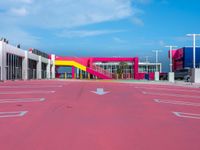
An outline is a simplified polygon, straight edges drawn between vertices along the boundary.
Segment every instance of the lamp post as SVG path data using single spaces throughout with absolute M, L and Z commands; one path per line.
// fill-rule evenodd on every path
M 159 50 L 154 50 L 151 52 L 155 52 L 156 54 L 156 72 L 158 72 L 158 53 L 163 51 Z
M 176 48 L 178 46 L 174 46 L 170 45 L 171 46 L 164 46 L 170 49 L 170 72 L 173 72 L 173 67 L 172 56 L 172 52 L 173 48 Z
M 145 62 L 149 62 L 149 60 L 150 56 L 144 56 L 145 60 Z
M 169 82 L 174 82 L 175 75 L 174 74 L 173 69 L 172 56 L 172 52 L 173 48 L 176 48 L 178 46 L 174 46 L 170 45 L 171 46 L 164 46 L 167 47 L 170 49 L 170 72 L 168 74 L 168 78 Z
M 154 50 L 151 52 L 155 52 L 156 56 L 156 69 L 154 73 L 154 79 L 155 81 L 159 81 L 160 77 L 160 72 L 159 74 L 160 71 L 158 69 L 158 53 L 162 51 L 159 50 Z
M 146 72 L 149 72 L 148 65 L 149 61 L 149 57 L 151 56 L 145 56 L 144 59 L 145 57 L 146 68 Z
M 192 71 L 191 76 L 191 82 L 198 83 L 200 83 L 200 69 L 196 68 L 196 37 L 199 36 L 200 36 L 200 34 L 187 34 L 187 36 L 193 37 L 193 69 L 191 69 L 191 73 Z
M 187 36 L 193 37 L 193 68 L 196 68 L 196 37 L 199 36 L 200 36 L 200 34 L 187 34 Z

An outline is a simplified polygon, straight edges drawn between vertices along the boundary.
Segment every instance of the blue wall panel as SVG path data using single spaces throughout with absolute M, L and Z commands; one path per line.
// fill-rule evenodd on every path
M 187 67 L 193 68 L 193 48 L 191 47 L 185 47 L 184 50 L 184 59 L 183 57 L 184 61 L 184 65 L 183 63 L 184 68 Z M 200 48 L 196 48 L 196 67 L 199 68 L 200 66 Z

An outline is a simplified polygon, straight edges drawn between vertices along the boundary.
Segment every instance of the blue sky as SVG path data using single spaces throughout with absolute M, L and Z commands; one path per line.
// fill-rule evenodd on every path
M 176 45 L 180 47 L 192 45 L 192 39 L 185 36 L 188 33 L 200 33 L 200 0 L 112 0 L 42 0 L 7 0 L 5 1 L 0 1 L 0 36 L 5 37 L 13 44 L 21 43 L 22 47 L 26 49 L 31 47 L 39 49 L 50 53 L 54 53 L 58 55 L 77 56 L 131 56 L 129 57 L 139 56 L 143 61 L 145 56 L 150 56 L 151 61 L 154 61 L 155 56 L 152 52 L 152 50 L 158 49 L 163 51 L 160 55 L 160 61 L 164 63 L 167 69 L 167 50 L 164 45 Z M 200 45 L 200 38 L 198 38 L 197 44 Z

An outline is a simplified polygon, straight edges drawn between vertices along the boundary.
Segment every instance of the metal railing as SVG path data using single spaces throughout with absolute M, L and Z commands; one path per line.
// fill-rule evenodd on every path
M 103 74 L 108 77 L 113 78 L 113 74 L 107 70 L 103 69 L 103 68 L 93 64 L 92 67 L 92 69 L 98 72 Z

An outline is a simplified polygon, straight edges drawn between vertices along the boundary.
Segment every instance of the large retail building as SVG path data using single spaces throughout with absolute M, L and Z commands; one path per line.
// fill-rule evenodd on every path
M 184 47 L 173 51 L 173 71 L 177 71 L 187 68 L 193 68 L 193 47 Z M 198 68 L 200 68 L 200 47 L 196 47 L 196 53 L 195 57 L 196 61 L 195 67 Z
M 20 46 L 15 46 L 11 45 L 4 39 L 0 41 L 0 80 L 15 80 L 42 79 L 46 79 L 61 78 L 63 75 L 65 78 L 84 79 L 130 79 L 144 79 L 146 78 L 154 80 L 154 72 L 161 72 L 162 65 L 159 63 L 140 62 L 138 57 L 128 58 L 122 57 L 90 57 L 86 58 L 74 57 L 67 57 L 51 55 L 45 53 L 36 49 L 31 49 L 28 51 L 21 49 Z M 71 70 L 69 71 L 59 71 L 60 69 L 65 67 Z

